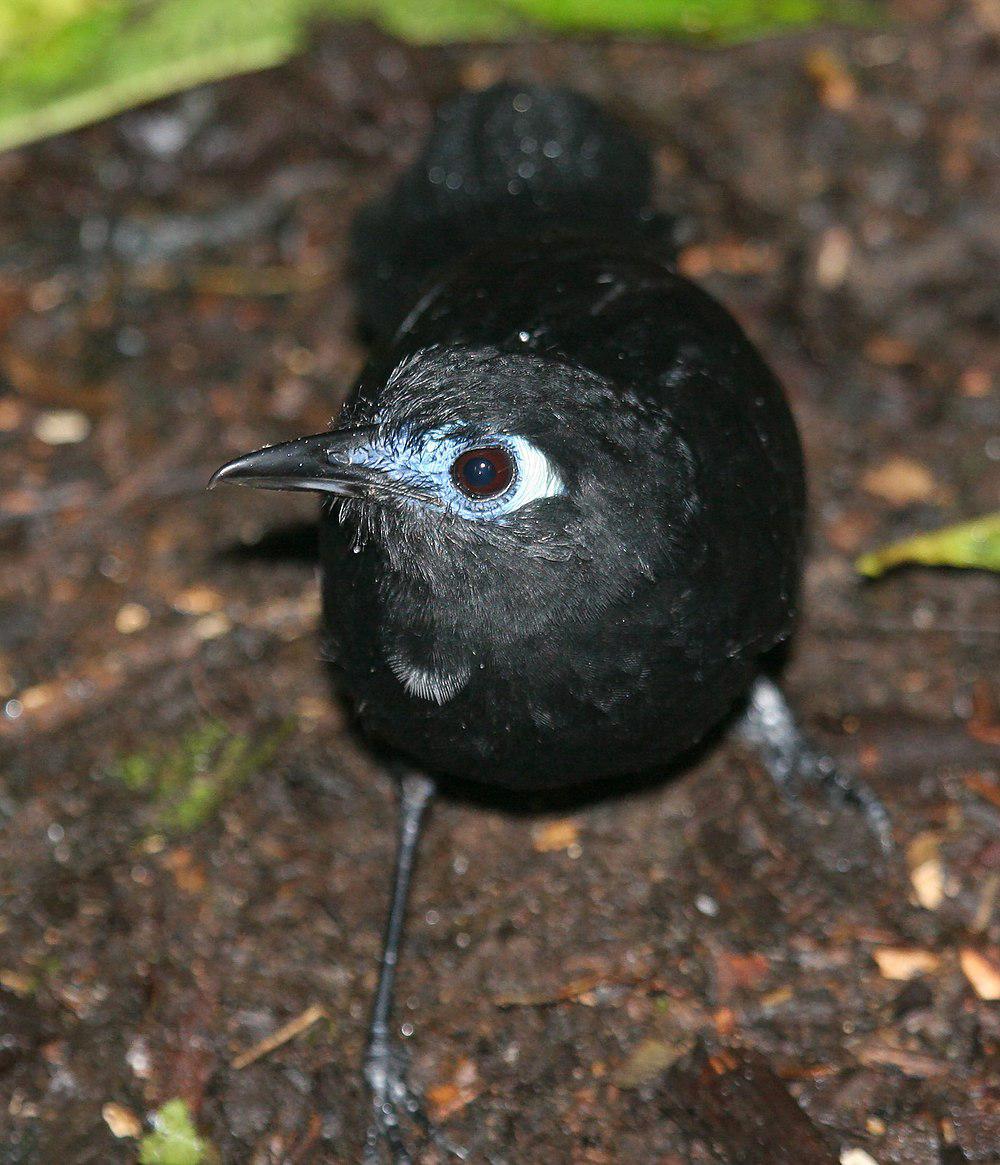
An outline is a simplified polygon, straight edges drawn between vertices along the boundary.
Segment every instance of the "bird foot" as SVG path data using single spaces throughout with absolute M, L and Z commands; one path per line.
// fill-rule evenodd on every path
M 816 751 L 799 727 L 780 689 L 769 679 L 762 677 L 755 682 L 746 711 L 738 725 L 738 734 L 747 743 L 754 746 L 782 795 L 795 802 L 797 789 L 803 784 L 817 785 L 833 804 L 848 806 L 859 811 L 877 840 L 883 853 L 892 853 L 893 847 L 891 819 L 880 799 L 863 781 L 840 768 L 833 759 Z
M 366 1140 L 363 1165 L 378 1165 L 381 1148 L 385 1148 L 393 1165 L 413 1165 L 413 1159 L 405 1143 L 402 1124 L 405 1120 L 416 1126 L 424 1139 L 432 1141 L 444 1154 L 465 1161 L 468 1155 L 465 1150 L 452 1144 L 431 1122 L 418 1095 L 412 1090 L 406 1078 L 408 1057 L 402 1048 L 387 1039 L 375 1039 L 370 1046 L 364 1068 L 365 1079 L 370 1089 L 373 1113 Z

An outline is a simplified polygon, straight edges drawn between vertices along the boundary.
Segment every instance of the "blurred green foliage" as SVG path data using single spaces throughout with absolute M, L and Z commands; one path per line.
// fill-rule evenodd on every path
M 0 149 L 73 128 L 195 84 L 280 63 L 303 46 L 310 22 L 323 19 L 366 19 L 405 39 L 422 42 L 469 39 L 494 39 L 544 28 L 567 32 L 597 31 L 694 36 L 723 40 L 747 38 L 828 20 L 853 21 L 872 18 L 874 0 L 0 0 Z
M 143 796 L 150 805 L 150 824 L 155 831 L 173 835 L 185 834 L 208 822 L 227 798 L 270 761 L 290 730 L 290 725 L 284 725 L 258 738 L 233 733 L 222 723 L 211 721 L 186 733 L 174 748 L 164 752 L 132 754 L 118 762 L 111 775 L 131 791 Z
M 207 1165 L 219 1159 L 211 1145 L 198 1134 L 186 1103 L 179 1098 L 165 1102 L 152 1116 L 153 1131 L 141 1139 L 139 1153 L 139 1165 Z
M 930 533 L 915 536 L 861 556 L 855 561 L 858 571 L 870 577 L 877 577 L 898 565 L 915 564 L 1000 571 L 1000 511 L 962 524 L 952 526 Z

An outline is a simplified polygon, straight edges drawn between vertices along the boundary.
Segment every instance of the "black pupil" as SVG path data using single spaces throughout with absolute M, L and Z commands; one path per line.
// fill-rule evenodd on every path
M 471 458 L 462 468 L 462 477 L 469 487 L 475 490 L 482 490 L 489 489 L 494 483 L 498 476 L 498 468 L 492 460 L 484 456 Z

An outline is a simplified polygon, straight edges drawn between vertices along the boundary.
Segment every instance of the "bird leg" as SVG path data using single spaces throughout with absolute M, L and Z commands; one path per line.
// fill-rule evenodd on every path
M 406 1118 L 418 1125 L 425 1136 L 431 1137 L 446 1151 L 462 1159 L 466 1154 L 447 1143 L 431 1124 L 418 1097 L 411 1089 L 406 1078 L 408 1056 L 401 1045 L 389 1035 L 396 973 L 403 934 L 408 894 L 424 813 L 435 791 L 434 782 L 421 774 L 406 772 L 400 778 L 399 832 L 391 902 L 386 927 L 379 977 L 370 1026 L 364 1073 L 371 1095 L 373 1113 L 365 1144 L 364 1165 L 377 1165 L 381 1145 L 385 1144 L 394 1165 L 411 1165 L 412 1159 L 406 1147 L 401 1129 L 401 1119 Z
M 830 801 L 837 805 L 847 805 L 861 812 L 883 851 L 888 854 L 893 847 L 890 817 L 880 799 L 864 782 L 841 769 L 831 757 L 816 751 L 799 726 L 780 688 L 770 679 L 759 676 L 751 690 L 748 705 L 736 728 L 738 737 L 755 748 L 779 790 L 787 798 L 794 799 L 798 787 L 803 783 L 818 785 Z

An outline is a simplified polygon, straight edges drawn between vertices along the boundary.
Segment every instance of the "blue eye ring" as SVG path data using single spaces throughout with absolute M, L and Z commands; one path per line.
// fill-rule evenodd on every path
M 498 497 L 510 487 L 515 477 L 516 465 L 512 454 L 502 446 L 484 446 L 464 451 L 453 463 L 450 472 L 453 483 L 465 496 L 475 499 L 490 499 Z

